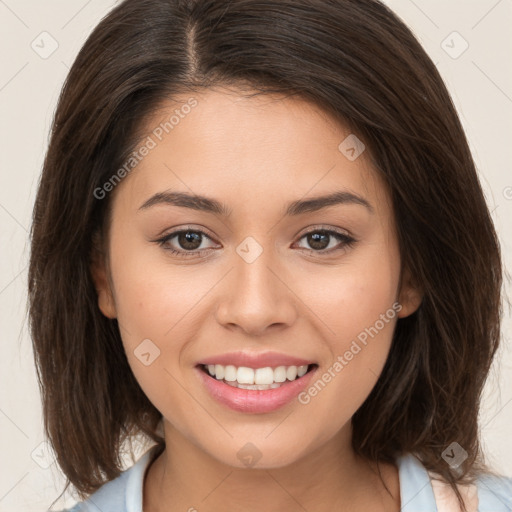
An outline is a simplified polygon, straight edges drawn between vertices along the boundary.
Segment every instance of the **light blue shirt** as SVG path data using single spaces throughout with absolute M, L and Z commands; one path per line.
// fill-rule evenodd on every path
M 154 446 L 143 455 L 135 465 L 121 473 L 117 478 L 105 484 L 89 497 L 86 501 L 78 503 L 73 507 L 61 512 L 142 512 L 142 496 L 145 471 L 149 464 L 153 459 L 154 450 L 158 447 Z M 437 512 L 436 502 L 429 475 L 426 469 L 414 455 L 408 454 L 397 459 L 397 465 L 399 472 L 401 508 L 401 512 Z M 476 480 L 479 501 L 478 512 L 512 512 L 512 478 L 483 475 Z

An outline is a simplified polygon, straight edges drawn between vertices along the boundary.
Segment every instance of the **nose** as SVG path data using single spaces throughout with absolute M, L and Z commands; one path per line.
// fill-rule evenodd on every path
M 233 330 L 238 328 L 248 335 L 259 336 L 266 334 L 270 328 L 274 329 L 290 327 L 296 320 L 297 316 L 296 297 L 291 288 L 292 284 L 290 274 L 285 272 L 273 256 L 270 250 L 265 250 L 253 261 L 249 263 L 237 254 L 234 258 L 234 267 L 228 275 L 220 292 L 221 296 L 216 311 L 216 319 L 222 326 Z

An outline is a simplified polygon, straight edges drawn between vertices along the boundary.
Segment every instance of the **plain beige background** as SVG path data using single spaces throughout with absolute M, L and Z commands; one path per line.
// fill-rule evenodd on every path
M 62 489 L 63 479 L 44 442 L 39 394 L 26 318 L 26 288 L 29 248 L 28 239 L 33 201 L 48 138 L 49 129 L 59 92 L 68 70 L 81 46 L 93 28 L 115 3 L 110 0 L 0 0 L 0 44 L 2 59 L 0 71 L 0 248 L 0 327 L 2 356 L 0 360 L 0 512 L 33 512 L 45 510 Z M 426 0 L 386 0 L 387 4 L 410 26 L 436 64 L 446 82 L 462 120 L 478 167 L 489 205 L 500 235 L 506 268 L 510 269 L 512 257 L 512 138 L 512 88 L 510 27 L 512 23 L 512 0 Z M 489 461 L 500 472 L 512 476 L 512 440 L 510 434 L 512 419 L 512 323 L 508 308 L 504 315 L 502 347 L 486 388 L 481 414 L 482 437 Z M 75 500 L 68 496 L 58 502 L 55 509 L 71 506 Z M 510 285 L 506 284 L 505 292 L 509 297 Z

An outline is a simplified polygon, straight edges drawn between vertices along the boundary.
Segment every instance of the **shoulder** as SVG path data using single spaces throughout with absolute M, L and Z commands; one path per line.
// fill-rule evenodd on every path
M 113 480 L 106 483 L 90 496 L 87 500 L 77 503 L 70 509 L 66 509 L 60 512 L 128 512 L 126 497 L 127 491 L 127 486 L 131 473 L 135 466 L 123 472 L 120 476 Z
M 485 474 L 481 474 L 472 485 L 459 485 L 458 487 L 466 505 L 468 512 L 512 512 L 512 479 L 504 476 Z M 435 495 L 437 505 L 445 505 L 446 510 L 459 510 L 459 507 L 456 495 L 450 485 L 437 479 L 433 479 L 431 482 Z
M 142 509 L 142 496 L 144 476 L 147 468 L 157 452 L 157 446 L 153 446 L 131 467 L 123 472 L 115 479 L 106 483 L 84 501 L 77 503 L 71 508 L 59 512 L 137 512 Z
M 489 474 L 480 474 L 476 481 L 476 485 L 478 492 L 479 512 L 493 512 L 497 511 L 512 512 L 512 478 L 505 476 Z
M 397 458 L 397 465 L 399 469 L 400 488 L 402 505 L 401 512 L 413 512 L 419 510 L 436 510 L 436 503 L 439 505 L 445 502 L 454 505 L 451 487 L 436 480 L 434 474 L 429 473 L 417 457 L 412 454 L 406 454 Z M 478 476 L 474 485 L 467 488 L 460 487 L 461 492 L 468 504 L 478 503 L 478 512 L 512 512 L 512 478 L 504 476 L 484 473 Z M 447 508 L 448 511 L 454 508 Z

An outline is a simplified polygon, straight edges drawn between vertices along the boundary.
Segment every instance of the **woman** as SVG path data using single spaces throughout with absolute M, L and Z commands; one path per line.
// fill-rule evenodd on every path
M 511 510 L 512 480 L 494 474 L 485 466 L 478 440 L 478 400 L 499 341 L 501 264 L 498 242 L 461 124 L 437 69 L 406 26 L 379 1 L 260 1 L 124 0 L 96 27 L 75 61 L 60 98 L 35 207 L 29 282 L 31 326 L 44 404 L 45 429 L 64 473 L 85 501 L 72 509 L 158 512 L 165 510 L 437 510 Z M 137 433 L 156 443 L 131 469 L 121 472 L 122 449 Z

